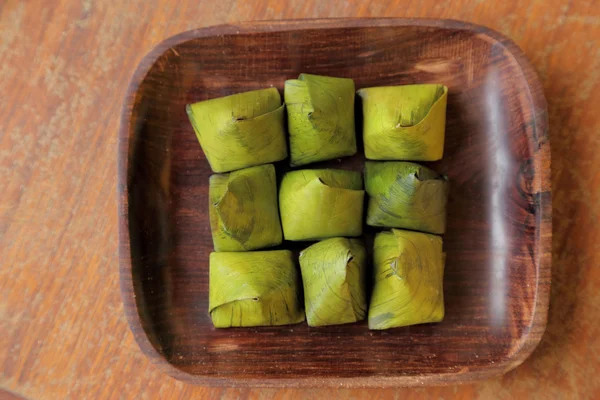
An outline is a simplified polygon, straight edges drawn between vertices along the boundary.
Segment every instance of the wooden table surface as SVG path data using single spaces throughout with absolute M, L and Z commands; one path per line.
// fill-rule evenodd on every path
M 600 397 L 600 244 L 600 158 L 595 154 L 600 151 L 600 8 L 595 0 L 484 1 L 448 0 L 331 2 L 307 0 L 293 4 L 284 1 L 182 0 L 175 2 L 164 0 L 0 0 L 0 389 L 0 397 L 57 398 L 289 398 L 521 398 Z M 523 365 L 502 377 L 466 386 L 391 390 L 353 390 L 229 389 L 194 387 L 171 379 L 149 363 L 134 341 L 124 315 L 119 292 L 117 241 L 116 155 L 119 112 L 127 83 L 140 59 L 161 40 L 182 31 L 205 26 L 247 20 L 375 16 L 453 18 L 486 25 L 512 38 L 524 51 L 541 76 L 548 102 L 552 158 L 553 215 L 553 254 L 551 303 L 547 330 L 538 349 Z

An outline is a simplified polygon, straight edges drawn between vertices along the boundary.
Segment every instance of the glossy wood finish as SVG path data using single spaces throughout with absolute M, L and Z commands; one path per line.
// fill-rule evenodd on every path
M 182 33 L 160 44 L 141 63 L 131 83 L 123 110 L 119 143 L 120 241 L 121 285 L 126 313 L 135 336 L 144 352 L 174 377 L 200 384 L 270 386 L 397 386 L 462 382 L 498 374 L 517 366 L 534 350 L 545 328 L 550 282 L 551 208 L 546 104 L 539 81 L 521 51 L 507 39 L 489 29 L 453 21 L 389 20 L 340 20 L 242 24 L 236 27 L 222 26 Z M 208 315 L 208 255 L 212 250 L 207 211 L 208 178 L 211 172 L 185 114 L 185 103 L 271 86 L 282 89 L 284 81 L 302 72 L 355 78 L 356 88 L 419 82 L 442 82 L 449 87 L 445 153 L 443 160 L 430 165 L 448 175 L 452 184 L 448 208 L 448 229 L 444 239 L 447 260 L 444 284 L 446 313 L 443 323 L 395 329 L 382 332 L 369 331 L 365 323 L 312 329 L 304 325 L 254 329 L 214 330 Z M 348 159 L 320 165 L 361 170 L 364 162 L 361 154 Z
M 115 398 L 274 399 L 511 399 L 600 398 L 600 382 L 596 377 L 600 370 L 600 268 L 600 250 L 596 239 L 600 234 L 600 204 L 596 195 L 600 177 L 600 116 L 597 111 L 600 106 L 600 17 L 595 0 L 472 1 L 468 0 L 432 1 L 367 0 L 359 2 L 307 0 L 303 2 L 220 0 L 179 0 L 176 7 L 166 0 L 94 1 L 2 0 L 0 8 L 0 248 L 0 388 L 29 399 L 111 399 Z M 121 105 L 131 76 L 142 58 L 163 39 L 188 29 L 247 20 L 374 16 L 454 18 L 489 26 L 513 39 L 521 47 L 539 74 L 548 104 L 549 134 L 552 146 L 552 187 L 553 229 L 551 298 L 547 329 L 534 353 L 519 367 L 501 376 L 461 386 L 374 389 L 226 388 L 191 385 L 172 379 L 142 353 L 129 330 L 119 291 L 117 184 L 117 142 Z

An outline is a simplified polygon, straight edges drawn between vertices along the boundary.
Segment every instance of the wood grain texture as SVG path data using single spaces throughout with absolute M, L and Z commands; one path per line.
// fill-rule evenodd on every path
M 599 363 L 600 272 L 594 267 L 600 263 L 598 186 L 600 182 L 599 129 L 600 14 L 593 1 L 435 1 L 407 2 L 392 1 L 338 2 L 330 5 L 317 1 L 289 3 L 270 1 L 179 1 L 176 9 L 164 0 L 120 2 L 114 1 L 5 1 L 0 3 L 0 190 L 0 339 L 0 387 L 28 398 L 154 398 L 159 396 L 210 398 L 459 398 L 600 398 Z M 553 217 L 552 288 L 548 326 L 539 347 L 524 364 L 502 377 L 458 387 L 368 390 L 332 389 L 225 389 L 197 387 L 170 379 L 144 357 L 129 331 L 118 291 L 116 153 L 119 110 L 131 74 L 145 54 L 163 39 L 189 29 L 244 20 L 341 17 L 359 16 L 456 18 L 488 26 L 510 37 L 522 48 L 541 77 L 547 99 L 552 158 Z
M 131 327 L 144 352 L 174 377 L 199 384 L 247 386 L 282 386 L 385 387 L 462 382 L 493 376 L 518 366 L 536 347 L 546 326 L 550 274 L 551 229 L 550 178 L 546 168 L 550 165 L 546 104 L 538 78 L 519 49 L 512 42 L 485 28 L 448 20 L 342 19 L 255 23 L 219 26 L 183 33 L 163 42 L 143 59 L 132 80 L 123 107 L 119 144 L 120 262 L 122 296 Z M 444 236 L 446 259 L 444 286 L 446 313 L 444 322 L 378 332 L 368 330 L 365 323 L 311 329 L 305 324 L 286 327 L 215 330 L 208 314 L 208 257 L 213 248 L 208 215 L 208 181 L 212 172 L 185 113 L 185 104 L 273 85 L 282 91 L 285 80 L 302 73 L 353 78 L 357 88 L 398 84 L 443 82 L 449 89 L 444 159 L 431 165 L 452 182 L 448 205 L 448 230 Z M 357 156 L 311 166 L 363 170 L 365 153 L 360 145 Z M 307 243 L 283 243 L 282 248 L 304 249 Z M 373 229 L 365 228 L 367 248 L 371 249 Z

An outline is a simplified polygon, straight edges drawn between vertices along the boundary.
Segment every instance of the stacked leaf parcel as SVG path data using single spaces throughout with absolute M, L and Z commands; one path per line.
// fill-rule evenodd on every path
M 299 78 L 285 81 L 284 104 L 276 88 L 247 92 L 187 105 L 187 111 L 200 144 L 213 171 L 209 184 L 209 216 L 215 252 L 210 254 L 209 313 L 216 328 L 281 325 L 299 323 L 306 319 L 310 327 L 358 322 L 368 317 L 369 329 L 381 329 L 441 321 L 444 316 L 442 283 L 445 257 L 440 236 L 446 229 L 447 178 L 428 168 L 409 161 L 436 161 L 443 156 L 447 87 L 435 84 L 366 88 L 357 92 L 362 99 L 363 133 L 366 161 L 363 178 L 359 172 L 334 169 L 294 169 L 284 175 L 278 191 L 274 163 L 288 157 L 283 112 L 287 109 L 287 127 L 291 168 L 352 155 L 357 152 L 354 115 L 355 87 L 352 79 L 300 74 Z M 364 191 L 368 194 L 366 223 L 371 226 L 393 229 L 377 233 L 374 241 L 372 273 L 367 271 L 367 253 L 362 239 Z M 317 241 L 301 252 L 297 261 L 290 250 L 264 250 L 284 243 L 288 241 Z M 367 272 L 374 276 L 371 300 L 367 300 Z

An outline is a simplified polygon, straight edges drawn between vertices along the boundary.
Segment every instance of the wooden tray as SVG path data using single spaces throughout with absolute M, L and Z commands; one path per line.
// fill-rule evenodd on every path
M 122 298 L 133 334 L 146 355 L 174 378 L 205 385 L 250 386 L 286 386 L 381 387 L 465 382 L 503 373 L 519 365 L 536 347 L 545 329 L 550 282 L 551 226 L 550 153 L 547 132 L 546 104 L 538 78 L 522 52 L 508 39 L 489 29 L 454 21 L 406 19 L 363 19 L 268 22 L 219 26 L 182 33 L 161 43 L 143 59 L 131 82 L 123 105 L 119 144 L 120 266 Z M 283 89 L 284 80 L 296 77 L 301 72 L 354 78 L 357 87 L 432 82 L 445 83 L 449 88 L 445 157 L 431 166 L 450 177 L 451 189 L 448 212 L 448 231 L 444 238 L 447 260 L 444 284 L 446 316 L 442 323 L 370 332 L 365 323 L 311 329 L 305 324 L 284 327 L 214 330 L 208 315 L 208 257 L 212 247 L 207 211 L 207 192 L 210 170 L 183 108 L 186 103 L 271 86 Z M 327 164 L 343 168 L 362 169 L 362 154 L 352 158 Z

